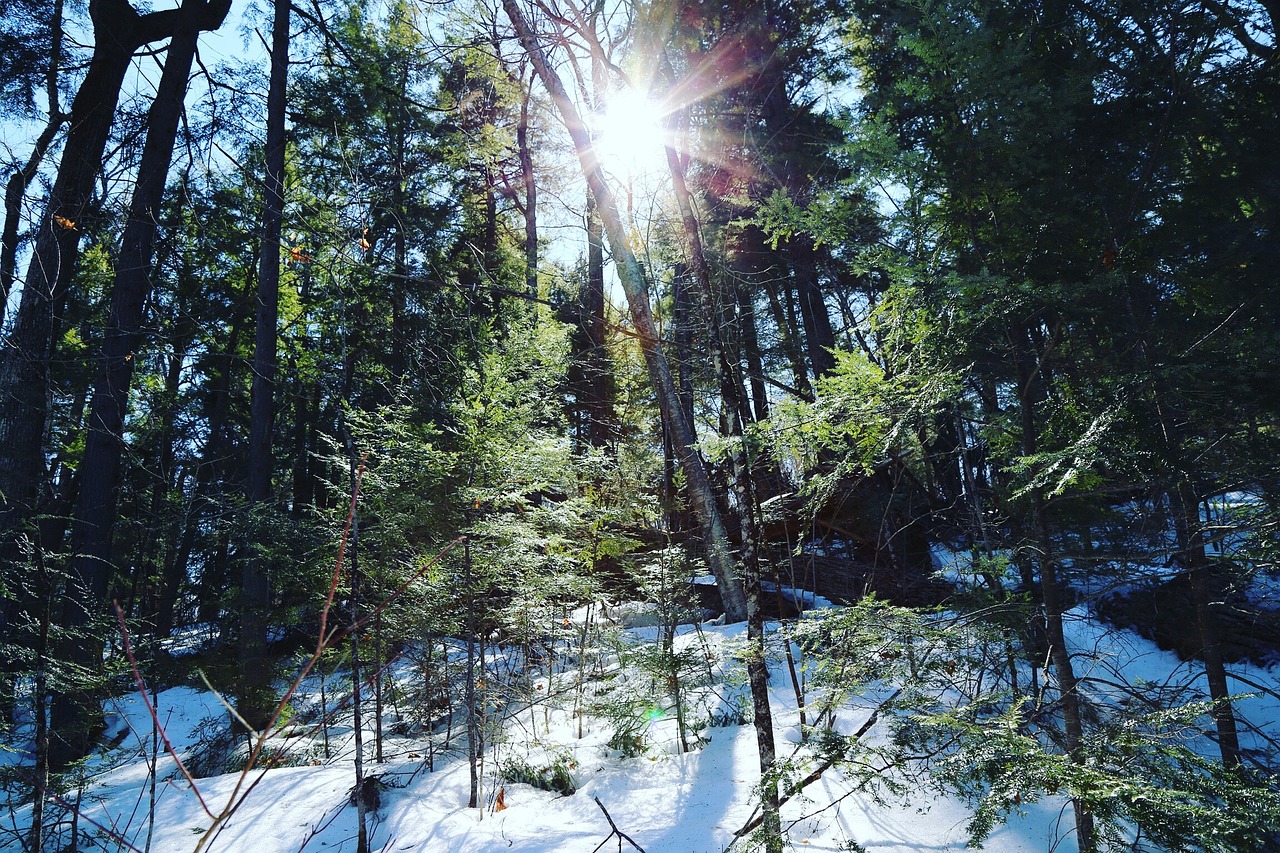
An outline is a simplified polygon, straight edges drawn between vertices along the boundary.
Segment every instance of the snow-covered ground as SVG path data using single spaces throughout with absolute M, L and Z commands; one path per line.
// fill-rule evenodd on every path
M 627 757 L 608 745 L 615 728 L 597 714 L 575 716 L 568 700 L 524 706 L 491 727 L 484 769 L 485 809 L 468 809 L 469 771 L 460 724 L 455 724 L 448 752 L 435 755 L 435 770 L 427 770 L 425 736 L 388 736 L 383 764 L 372 762 L 372 724 L 367 724 L 365 769 L 385 782 L 371 826 L 371 851 L 559 853 L 633 848 L 612 834 L 599 800 L 620 830 L 648 853 L 717 853 L 728 848 L 754 811 L 759 769 L 754 728 L 734 723 L 701 729 L 704 744 L 681 754 L 671 711 L 658 706 L 645 720 L 641 753 Z M 172 758 L 161 753 L 152 809 L 148 758 L 152 753 L 152 718 L 138 695 L 129 693 L 106 706 L 116 744 L 94 760 L 78 809 L 80 824 L 106 850 L 188 851 L 197 849 L 227 853 L 293 853 L 297 851 L 356 851 L 356 810 L 350 798 L 354 780 L 349 712 L 329 726 L 333 758 L 325 759 L 317 746 L 317 730 L 294 719 L 272 743 L 309 764 L 198 779 L 198 792 L 180 775 Z M 885 802 L 852 790 L 849 781 L 833 768 L 785 805 L 782 818 L 792 850 L 855 851 L 895 852 L 964 850 L 970 810 L 962 801 L 920 786 Z M 1082 674 L 1108 682 L 1176 686 L 1191 700 L 1204 692 L 1198 665 L 1183 663 L 1135 634 L 1101 627 L 1082 607 L 1069 614 L 1070 645 L 1081 654 Z M 1028 804 L 984 843 L 987 851 L 1075 851 L 1070 808 L 1059 795 Z M 176 751 L 189 755 L 227 713 L 209 692 L 183 687 L 159 693 L 156 713 Z M 498 779 L 496 770 L 512 760 L 557 761 L 571 774 L 577 789 L 570 797 Z M 774 660 L 771 687 L 780 755 L 797 749 L 798 707 L 786 666 Z M 681 627 L 676 649 L 698 649 L 707 659 L 731 657 L 743 626 Z M 28 802 L 0 812 L 0 849 L 19 849 L 32 808 Z M 746 691 L 742 685 L 705 682 L 689 696 L 705 709 L 731 706 Z M 1240 702 L 1242 716 L 1269 725 L 1280 718 L 1280 700 L 1263 694 Z M 531 697 L 555 690 L 565 699 L 578 683 L 574 670 L 528 684 Z M 849 734 L 865 722 L 873 708 L 855 702 L 839 710 L 836 728 Z M 606 648 L 585 663 L 595 675 L 613 670 L 617 656 Z M 1233 669 L 1274 689 L 1275 673 L 1244 665 Z M 653 638 L 656 628 L 634 628 L 617 634 L 620 642 Z M 317 679 L 305 681 L 297 707 L 316 701 Z M 878 725 L 866 737 L 884 737 Z M 234 808 L 210 831 L 230 803 Z

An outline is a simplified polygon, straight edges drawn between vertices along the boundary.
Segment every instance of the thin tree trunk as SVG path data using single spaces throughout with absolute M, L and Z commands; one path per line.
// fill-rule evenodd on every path
M 1179 418 L 1172 401 L 1177 400 L 1166 378 L 1157 378 L 1151 382 L 1152 407 L 1164 444 L 1165 463 L 1171 474 L 1172 484 L 1167 490 L 1182 565 L 1191 585 L 1210 697 L 1214 704 L 1212 714 L 1217 732 L 1220 753 L 1224 767 L 1233 768 L 1239 766 L 1241 754 L 1237 724 L 1229 698 L 1230 694 L 1218 627 L 1218 605 L 1212 600 L 1211 569 L 1206 554 L 1197 493 L 1190 473 L 1184 469 L 1188 457 Z M 1137 331 L 1136 368 L 1141 373 L 1149 372 L 1153 362 L 1146 338 L 1137 321 L 1137 316 L 1131 294 L 1126 306 L 1130 326 Z
M 36 663 L 33 675 L 33 697 L 35 765 L 33 772 L 33 805 L 30 831 L 28 837 L 28 850 L 43 851 L 44 810 L 50 770 L 47 666 L 50 653 L 49 638 L 51 623 L 50 603 L 52 590 L 44 560 L 39 560 L 37 570 L 41 601 L 39 619 L 40 630 L 36 650 Z
M 1241 760 L 1241 750 L 1237 725 L 1229 698 L 1230 692 L 1218 628 L 1217 610 L 1222 604 L 1216 600 L 1211 565 L 1206 553 L 1197 497 L 1191 484 L 1183 477 L 1169 493 L 1174 526 L 1184 568 L 1190 581 L 1201 641 L 1201 647 L 1210 697 L 1214 703 L 1212 713 L 1218 736 L 1218 743 L 1223 765 L 1227 769 L 1239 767 Z
M 357 808 L 357 853 L 369 853 L 369 843 L 367 822 L 368 798 L 365 786 L 363 746 L 362 667 L 359 621 L 360 617 L 361 576 L 358 562 L 359 544 L 359 529 L 355 506 L 353 502 L 350 541 L 350 618 L 353 628 L 350 635 L 355 784 L 354 788 Z M 354 448 L 348 436 L 351 490 L 354 496 L 357 487 L 357 465 Z
M 703 462 L 698 454 L 693 427 L 681 414 L 676 387 L 664 354 L 650 308 L 644 275 L 627 237 L 616 200 L 605 179 L 581 117 L 548 59 L 516 0 L 503 0 L 503 6 L 518 34 L 522 45 L 556 105 L 571 135 L 583 172 L 600 211 L 635 328 L 664 419 L 671 431 L 673 442 L 688 484 L 690 498 L 703 529 L 709 567 L 716 577 L 728 619 L 741 622 L 747 615 L 746 599 L 739 575 L 728 546 L 728 539 Z
M 157 456 L 149 506 L 150 520 L 143 547 L 139 548 L 139 572 L 145 580 L 147 592 L 143 615 L 153 630 L 157 624 L 161 598 L 165 591 L 165 580 L 174 556 L 176 540 L 180 535 L 175 522 L 166 510 L 166 499 L 180 483 L 181 477 L 175 482 L 175 440 L 174 433 L 175 403 L 187 351 L 187 341 L 180 341 L 171 355 L 163 393 L 165 402 L 161 412 L 163 423 L 156 449 Z M 156 550 L 161 552 L 157 564 Z M 156 633 L 156 637 L 167 636 Z
M 467 710 L 467 748 L 470 784 L 468 808 L 479 808 L 481 804 L 478 764 L 481 746 L 478 725 L 476 656 L 476 624 L 470 543 L 469 539 L 464 542 L 464 583 L 467 654 L 466 683 L 464 693 Z M 469 512 L 466 525 L 470 527 Z
M 525 264 L 526 291 L 531 298 L 538 297 L 538 271 L 539 255 L 537 221 L 537 190 L 532 155 L 528 140 L 529 120 L 529 109 L 532 96 L 532 85 L 533 77 L 531 75 L 529 86 L 524 89 L 521 102 L 520 118 L 516 129 L 517 147 L 524 189 Z M 523 82 L 522 73 L 518 79 Z
M 819 287 L 814 248 L 808 235 L 798 235 L 790 241 L 788 247 L 794 272 L 797 295 L 805 334 L 806 348 L 813 376 L 815 380 L 830 373 L 836 367 L 833 352 L 835 345 L 834 334 L 826 304 Z
M 798 327 L 794 318 L 794 308 L 788 294 L 779 294 L 779 279 L 770 279 L 764 283 L 764 289 L 776 329 L 781 339 L 781 345 L 791 369 L 794 385 L 802 398 L 809 401 L 814 399 L 813 392 L 805 365 L 799 337 Z M 788 297 L 784 311 L 783 296 Z
M 393 110 L 388 113 L 387 131 L 394 141 L 394 183 L 392 191 L 392 213 L 394 220 L 393 245 L 393 277 L 390 283 L 392 315 L 390 371 L 396 386 L 402 386 L 409 372 L 409 354 L 410 350 L 407 295 L 409 275 L 408 262 L 408 238 L 407 231 L 409 216 L 406 203 L 406 186 L 408 175 L 407 151 L 408 145 L 406 121 L 402 110 Z M 400 63 L 399 70 L 398 90 L 407 93 L 409 84 L 407 63 Z M 395 389 L 387 389 L 393 395 Z
M 4 233 L 0 239 L 0 321 L 4 317 L 10 294 L 15 281 L 22 201 L 58 131 L 69 118 L 60 109 L 58 78 L 61 68 L 64 0 L 55 0 L 50 26 L 51 34 L 49 63 L 46 74 L 46 92 L 49 114 L 48 122 L 37 138 L 27 162 L 11 176 L 6 185 Z
M 1065 639 L 1061 585 L 1057 573 L 1058 567 L 1052 544 L 1043 492 L 1039 486 L 1032 486 L 1029 491 L 1040 573 L 1040 588 L 1050 653 L 1059 689 L 1067 754 L 1072 763 L 1083 764 L 1083 728 L 1078 683 Z M 1031 459 L 1037 453 L 1036 396 L 1033 387 L 1037 381 L 1031 360 L 1035 357 L 1028 346 L 1018 361 L 1023 456 Z M 1094 850 L 1094 824 L 1092 815 L 1077 797 L 1072 799 L 1079 849 L 1084 853 Z
M 755 317 L 754 298 L 742 280 L 734 281 L 735 294 L 738 301 L 738 314 L 741 340 L 750 384 L 752 408 L 755 421 L 760 422 L 767 420 L 769 416 L 769 404 L 764 379 L 764 369 Z
M 208 436 L 196 466 L 191 495 L 178 544 L 166 566 L 161 591 L 158 596 L 156 612 L 156 633 L 161 636 L 167 636 L 175 624 L 175 612 L 181 586 L 186 577 L 197 535 L 202 526 L 202 518 L 211 506 L 209 491 L 222 469 L 227 447 L 225 428 L 230 412 L 232 371 L 242 334 L 247 323 L 247 313 L 238 309 L 232 320 L 220 369 L 210 377 L 207 389 L 208 399 L 205 409 L 205 420 Z M 245 300 L 252 294 L 254 283 L 246 283 Z M 206 596 L 206 601 L 217 601 L 211 596 Z
M 786 242 L 786 250 L 792 265 L 797 297 L 805 333 L 806 348 L 812 373 L 815 380 L 831 372 L 835 365 L 834 355 L 835 340 L 828 310 L 819 285 L 815 246 L 812 236 L 799 232 Z M 766 125 L 772 138 L 778 141 L 781 147 L 778 169 L 781 186 L 795 202 L 802 204 L 809 192 L 811 180 L 802 169 L 800 162 L 803 154 L 795 123 L 790 120 L 796 111 L 788 97 L 787 90 L 775 55 L 762 62 L 761 79 L 756 91 L 766 93 L 762 105 Z
M 754 489 L 751 480 L 751 468 L 743 440 L 743 429 L 746 413 L 741 386 L 720 335 L 721 314 L 715 303 L 710 273 L 680 158 L 672 145 L 667 145 L 666 155 L 680 212 L 687 253 L 704 308 L 710 353 L 720 382 L 724 410 L 727 414 L 729 436 L 737 439 L 732 454 L 737 507 L 740 519 L 747 613 L 747 669 L 753 707 L 753 721 L 756 732 L 761 776 L 764 841 L 766 853 L 781 853 L 783 845 L 779 811 L 778 781 L 775 774 L 776 750 L 768 688 L 768 674 L 765 657 L 763 612 L 760 606 L 759 540 Z

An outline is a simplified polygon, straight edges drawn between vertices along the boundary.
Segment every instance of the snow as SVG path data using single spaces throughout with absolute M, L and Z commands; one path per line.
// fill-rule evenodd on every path
M 610 827 L 596 800 L 607 808 L 616 825 L 648 853 L 714 853 L 725 850 L 754 812 L 758 767 L 756 735 L 750 724 L 703 728 L 704 743 L 681 754 L 671 713 L 658 703 L 643 725 L 645 749 L 627 757 L 608 745 L 613 728 L 596 714 L 577 718 L 563 701 L 558 707 L 524 705 L 491 730 L 484 768 L 487 808 L 468 809 L 469 774 L 458 722 L 449 753 L 437 753 L 434 772 L 424 767 L 425 737 L 389 736 L 386 763 L 374 764 L 368 745 L 364 767 L 387 785 L 370 824 L 372 851 L 568 853 L 614 850 Z M 105 704 L 115 744 L 90 761 L 81 822 L 94 824 L 104 849 L 145 849 L 164 852 L 201 849 L 217 853 L 291 853 L 303 850 L 356 851 L 356 810 L 350 799 L 354 781 L 349 715 L 331 725 L 334 759 L 322 759 L 312 730 L 293 721 L 271 741 L 314 763 L 196 780 L 199 795 L 164 752 L 159 756 L 153 825 L 148 824 L 152 719 L 140 697 L 129 693 Z M 922 789 L 880 800 L 857 790 L 834 768 L 782 809 L 792 850 L 840 851 L 853 842 L 874 853 L 965 850 L 970 808 L 960 800 Z M 1130 632 L 1104 627 L 1082 606 L 1067 614 L 1068 641 L 1095 700 L 1123 702 L 1124 689 L 1109 693 L 1107 685 L 1160 685 L 1191 700 L 1204 695 L 1202 670 Z M 1050 850 L 1075 853 L 1070 808 L 1061 796 L 1027 804 L 984 843 L 994 853 Z M 218 698 L 206 691 L 181 686 L 159 693 L 156 713 L 175 750 L 189 757 L 228 713 Z M 578 790 L 569 796 L 496 780 L 495 768 L 516 758 L 535 763 L 557 760 L 570 770 Z M 785 665 L 773 661 L 771 688 L 780 755 L 799 748 L 799 713 Z M 676 650 L 707 650 L 707 656 L 731 657 L 743 635 L 742 625 L 680 627 Z M 728 714 L 746 690 L 731 681 L 692 691 L 690 702 Z M 1268 723 L 1280 718 L 1280 701 L 1266 695 L 1245 698 L 1238 708 L 1249 719 Z M 13 804 L 0 834 L 0 850 L 15 849 L 32 806 Z M 856 730 L 872 712 L 876 697 L 866 697 L 840 710 L 836 726 L 845 734 Z M 529 691 L 567 696 L 575 672 L 532 680 Z M 618 646 L 655 639 L 658 628 L 641 627 L 615 633 Z M 585 658 L 589 667 L 614 666 L 621 651 L 598 650 Z M 297 708 L 318 701 L 316 677 L 302 684 Z M 1242 665 L 1233 669 L 1274 686 L 1274 673 Z M 585 701 L 610 695 L 607 683 L 585 688 Z M 366 721 L 366 746 L 374 738 L 370 721 Z M 493 807 L 500 786 L 505 809 Z M 882 725 L 866 736 L 883 739 Z M 340 687 L 330 685 L 331 706 Z

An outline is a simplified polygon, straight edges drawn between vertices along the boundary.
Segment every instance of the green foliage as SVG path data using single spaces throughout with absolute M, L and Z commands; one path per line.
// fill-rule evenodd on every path
M 1012 813 L 1046 795 L 1061 793 L 1078 800 L 1096 816 L 1103 849 L 1130 850 L 1135 829 L 1161 848 L 1215 851 L 1249 851 L 1265 844 L 1280 813 L 1280 795 L 1262 779 L 1222 769 L 1221 764 L 1204 758 L 1188 747 L 1187 740 L 1210 710 L 1207 702 L 1135 715 L 1117 711 L 1087 740 L 1082 764 L 1049 750 L 1030 724 L 1031 711 L 1023 699 L 989 716 L 974 715 L 965 707 L 926 722 L 955 744 L 934 767 L 936 781 L 946 789 L 961 792 L 976 805 L 969 828 L 971 844 L 979 844 Z
M 908 756 L 923 756 L 932 786 L 966 797 L 975 808 L 968 826 L 970 844 L 979 845 L 1012 815 L 1049 795 L 1078 800 L 1097 820 L 1101 849 L 1131 850 L 1135 833 L 1164 849 L 1249 852 L 1266 843 L 1280 815 L 1280 794 L 1267 779 L 1245 771 L 1227 771 L 1195 750 L 1193 740 L 1212 708 L 1206 701 L 1165 708 L 1152 699 L 1147 711 L 1137 704 L 1094 705 L 1095 722 L 1076 761 L 1060 750 L 1061 736 L 1039 697 L 1016 692 L 1008 679 L 1008 660 L 1003 630 L 983 615 L 968 617 L 924 614 L 869 600 L 842 611 L 811 616 L 795 624 L 794 637 L 805 653 L 810 689 L 817 695 L 867 698 L 890 695 L 879 707 L 892 732 L 891 743 L 876 748 L 829 733 L 817 733 L 813 746 L 816 761 L 833 760 L 866 778 L 871 757 L 906 772 Z
M 508 783 L 527 784 L 535 788 L 567 796 L 573 795 L 578 787 L 573 775 L 577 765 L 568 751 L 563 749 L 548 750 L 543 761 L 534 763 L 527 759 L 513 756 L 500 762 L 497 773 L 500 779 Z

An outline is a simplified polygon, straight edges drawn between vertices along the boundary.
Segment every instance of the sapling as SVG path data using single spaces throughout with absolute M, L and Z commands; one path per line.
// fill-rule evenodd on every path
M 413 583 L 466 538 L 460 537 L 450 542 L 431 561 L 426 561 L 395 590 L 380 601 L 373 610 L 353 620 L 349 625 L 329 627 L 329 619 L 333 612 L 348 544 L 351 541 L 364 466 L 363 461 L 354 476 L 346 523 L 338 544 L 337 556 L 320 618 L 315 649 L 302 665 L 276 705 L 267 725 L 260 731 L 253 730 L 237 713 L 234 707 L 219 695 L 219 700 L 251 733 L 250 750 L 244 766 L 223 805 L 216 812 L 203 795 L 197 783 L 172 745 L 151 701 L 135 657 L 122 610 L 116 605 L 116 614 L 123 646 L 134 679 L 152 722 L 165 746 L 211 824 L 201 834 L 195 848 L 195 853 L 205 850 L 217 837 L 248 796 L 264 778 L 263 762 L 266 757 L 269 742 L 279 730 L 277 726 L 297 691 L 325 653 L 362 628 L 407 591 Z M 79 808 L 73 810 L 74 818 L 79 818 Z M 218 696 L 206 680 L 206 686 Z

